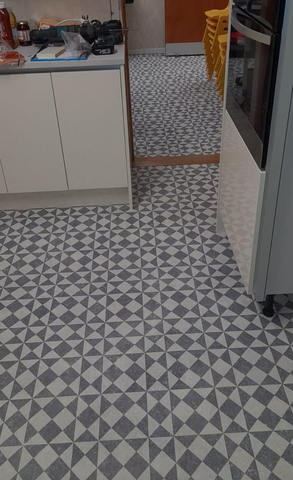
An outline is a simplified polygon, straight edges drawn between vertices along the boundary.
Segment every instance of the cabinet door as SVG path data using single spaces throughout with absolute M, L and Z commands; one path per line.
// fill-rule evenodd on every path
M 0 80 L 0 156 L 9 193 L 34 192 L 64 190 L 68 188 L 67 184 L 62 150 L 50 74 L 17 74 L 15 75 L 1 75 Z
M 124 133 L 121 89 L 120 70 L 103 70 L 99 71 L 52 73 L 53 84 L 68 179 L 69 189 L 115 188 L 116 187 L 127 187 L 125 139 Z

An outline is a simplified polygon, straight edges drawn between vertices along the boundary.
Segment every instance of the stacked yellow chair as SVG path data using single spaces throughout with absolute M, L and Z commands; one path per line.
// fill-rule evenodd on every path
M 225 76 L 225 72 L 226 60 L 227 50 L 228 34 L 223 34 L 218 37 L 219 54 L 215 64 L 215 69 L 217 84 L 217 89 L 223 101 L 224 94 Z
M 220 10 L 212 10 L 205 12 L 206 18 L 206 27 L 203 39 L 206 61 L 207 66 L 208 80 L 211 81 L 219 55 L 220 55 L 218 37 L 224 34 L 227 34 L 228 30 L 229 10 L 229 4 L 226 9 Z

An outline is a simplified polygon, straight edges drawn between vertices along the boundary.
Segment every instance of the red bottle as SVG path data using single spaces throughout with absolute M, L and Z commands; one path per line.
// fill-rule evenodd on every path
M 0 37 L 2 37 L 13 49 L 15 45 L 14 42 L 13 35 L 11 26 L 10 21 L 9 13 L 6 8 L 5 2 L 1 1 L 0 2 Z

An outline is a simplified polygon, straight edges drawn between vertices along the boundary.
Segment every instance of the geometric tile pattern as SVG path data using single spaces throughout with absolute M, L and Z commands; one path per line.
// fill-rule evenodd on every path
M 130 55 L 130 73 L 135 157 L 173 156 L 197 154 L 216 154 L 220 152 L 222 121 L 222 104 L 216 88 L 215 79 L 208 83 L 204 55 L 169 57 L 159 54 L 151 54 L 149 55 Z
M 124 206 L 37 210 L 1 213 L 0 272 L 0 479 L 7 480 L 285 480 L 292 478 L 293 460 L 293 325 L 292 321 L 293 303 L 285 295 L 276 298 L 277 315 L 271 320 L 262 316 L 260 307 L 245 291 L 227 239 L 215 235 L 218 165 L 141 168 L 134 170 L 135 210 L 130 211 Z

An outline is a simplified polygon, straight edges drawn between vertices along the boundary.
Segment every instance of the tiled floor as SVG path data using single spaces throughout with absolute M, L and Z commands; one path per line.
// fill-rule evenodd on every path
M 206 72 L 204 56 L 168 57 L 152 54 L 154 55 L 130 55 L 130 66 L 135 152 L 137 157 L 172 156 L 196 154 L 214 154 L 220 152 L 222 107 L 220 98 L 216 90 L 215 81 L 208 82 Z
M 138 210 L 129 213 L 126 207 L 55 209 L 1 214 L 0 282 L 1 286 L 0 379 L 0 480 L 291 480 L 293 470 L 293 352 L 293 304 L 285 297 L 280 296 L 275 319 L 269 320 L 258 314 L 260 308 L 244 291 L 228 242 L 215 234 L 217 166 L 203 166 L 142 168 L 135 171 L 134 179 Z

